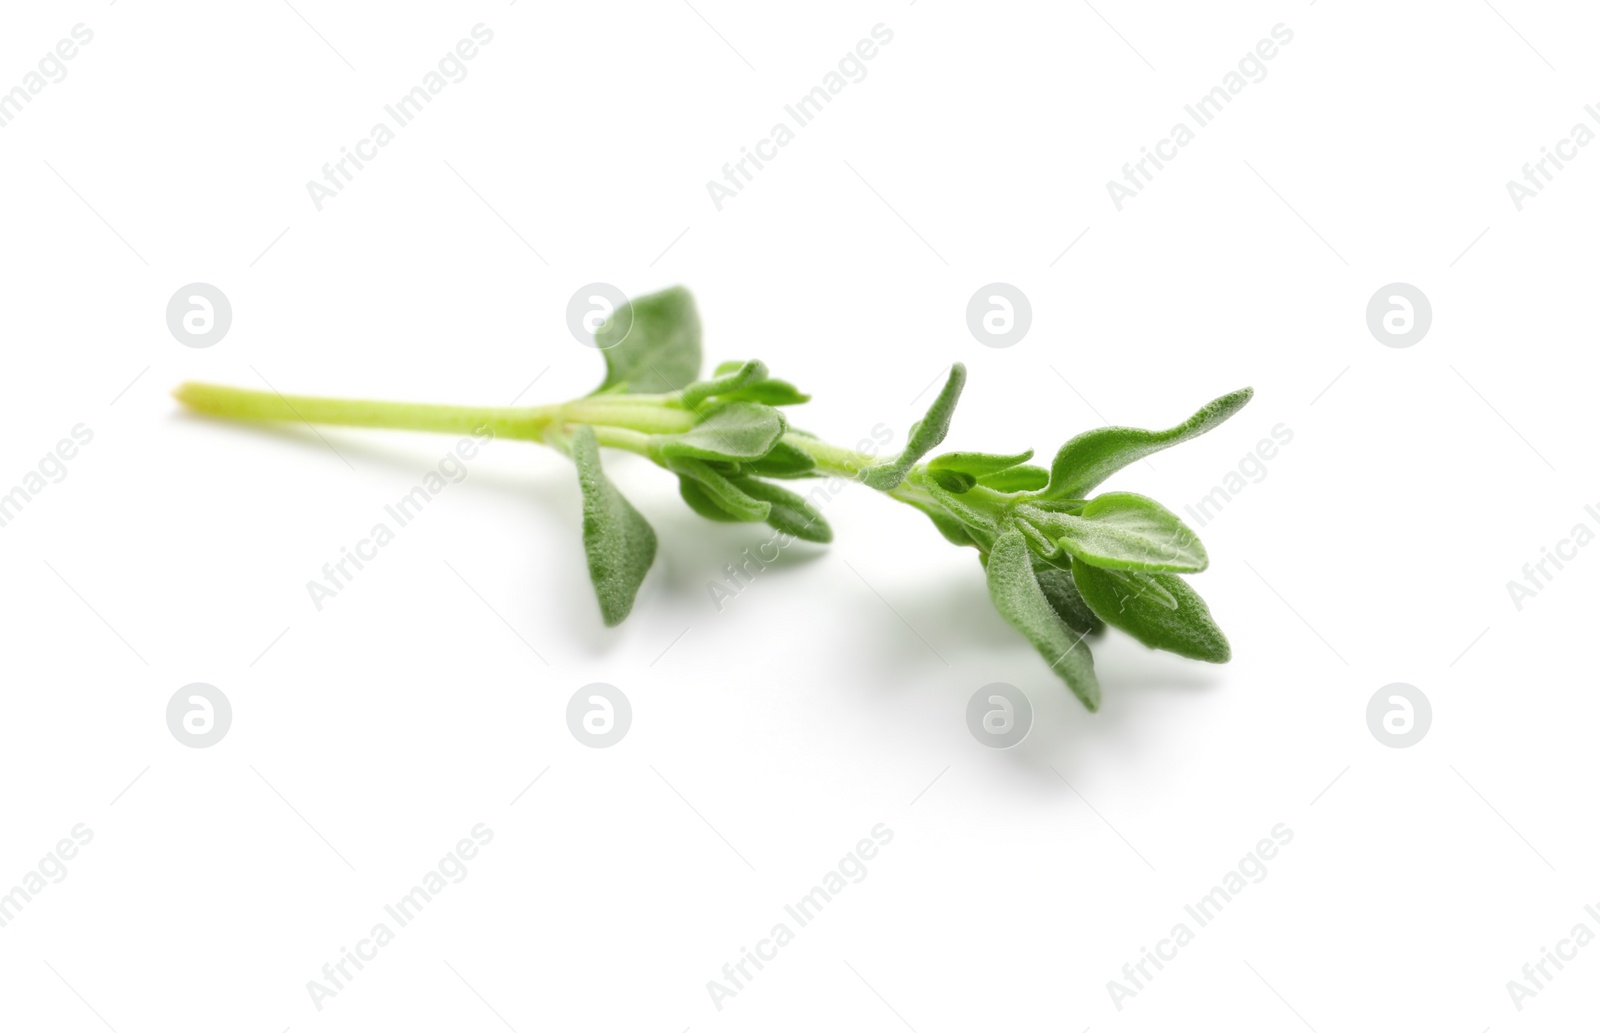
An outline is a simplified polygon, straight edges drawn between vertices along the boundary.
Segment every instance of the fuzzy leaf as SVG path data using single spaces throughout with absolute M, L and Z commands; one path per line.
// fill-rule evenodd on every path
M 1032 449 L 1013 455 L 1004 455 L 975 452 L 952 452 L 939 455 L 930 460 L 927 465 L 929 471 L 950 471 L 968 474 L 976 480 L 1009 469 L 1025 462 L 1033 456 Z
M 711 506 L 721 510 L 729 520 L 744 522 L 765 521 L 771 508 L 769 503 L 750 496 L 732 479 L 715 470 L 708 462 L 694 458 L 671 458 L 666 461 L 667 468 L 681 477 L 680 493 L 691 507 L 703 515 L 710 515 L 702 506 Z M 689 481 L 695 482 L 691 489 Z
M 1087 502 L 1079 516 L 1027 504 L 1017 505 L 1016 514 L 1078 558 L 1097 566 L 1116 569 L 1179 572 L 1197 572 L 1209 565 L 1207 555 L 1197 536 L 1177 516 L 1149 498 L 1129 493 L 1107 493 Z
M 817 464 L 810 454 L 784 441 L 780 440 L 773 448 L 760 458 L 746 462 L 746 467 L 753 473 L 768 477 L 793 478 L 808 476 L 815 468 Z
M 942 442 L 947 432 L 953 412 L 965 383 L 966 371 L 963 364 L 955 363 L 951 368 L 947 381 L 923 418 L 911 427 L 904 450 L 894 460 L 860 470 L 860 481 L 877 490 L 888 491 L 898 486 L 917 461 Z
M 721 522 L 748 522 L 748 517 L 741 515 L 736 515 L 723 508 L 698 480 L 690 476 L 679 475 L 680 495 L 684 502 L 697 514 L 708 519 Z
M 1005 493 L 1042 488 L 1048 483 L 1048 472 L 1039 467 L 1022 465 L 1033 455 L 1032 449 L 1013 455 L 1004 455 L 975 452 L 959 452 L 945 453 L 930 460 L 926 466 L 929 476 L 948 491 L 963 493 L 979 484 Z
M 1103 630 L 1105 623 L 1086 602 L 1077 587 L 1072 574 L 1069 570 L 1049 565 L 1036 559 L 1034 564 L 1036 577 L 1046 598 L 1057 615 L 1074 631 L 1084 634 L 1094 634 Z
M 957 494 L 949 492 L 936 484 L 929 484 L 926 490 L 934 500 L 954 517 L 967 526 L 993 531 L 998 530 L 998 519 L 993 511 L 978 505 L 971 504 Z
M 930 469 L 927 474 L 933 482 L 948 492 L 956 494 L 962 494 L 970 490 L 977 483 L 977 479 L 971 475 L 960 471 L 942 470 L 934 470 Z
M 1061 563 L 1064 556 L 1070 564 L 1070 555 L 1064 552 L 1061 546 L 1030 520 L 1025 518 L 1016 519 L 1013 523 L 1014 527 L 1021 532 L 1036 557 L 1053 565 Z
M 833 536 L 831 528 L 821 514 L 803 497 L 782 487 L 752 478 L 740 478 L 734 482 L 747 495 L 770 505 L 770 509 L 765 518 L 766 522 L 775 529 L 803 540 L 820 543 L 830 542 Z
M 777 406 L 800 404 L 809 400 L 810 396 L 802 392 L 792 384 L 782 380 L 769 378 L 752 384 L 724 396 L 730 400 L 742 400 Z
M 1231 649 L 1222 631 L 1217 627 L 1204 600 L 1180 577 L 1175 574 L 1104 570 L 1075 559 L 1073 563 L 1073 579 L 1084 601 L 1107 623 L 1120 628 L 1145 645 L 1203 661 L 1223 664 L 1230 659 Z
M 1041 587 L 1035 574 L 1028 547 L 1019 531 L 1010 530 L 996 538 L 987 560 L 987 579 L 991 599 L 998 612 L 1024 635 L 1090 711 L 1098 710 L 1101 696 L 1091 654 L 1082 634 L 1074 631 L 1058 616 Z
M 736 389 L 720 394 L 725 400 L 744 400 L 775 406 L 799 404 L 809 401 L 810 396 L 800 391 L 789 382 L 772 378 L 763 374 L 762 378 L 750 382 Z M 713 375 L 720 378 L 734 373 L 747 364 L 731 360 L 716 367 Z
M 754 522 L 763 520 L 775 529 L 806 541 L 825 543 L 832 541 L 832 530 L 820 513 L 803 497 L 778 486 L 750 477 L 722 477 L 713 471 L 707 476 L 710 464 L 700 463 L 703 468 L 691 473 L 680 473 L 680 495 L 693 511 L 709 519 L 725 522 Z M 678 460 L 679 465 L 700 461 Z
M 722 460 L 744 460 L 760 458 L 771 451 L 786 430 L 786 420 L 777 409 L 751 402 L 735 402 L 722 407 L 701 423 L 681 434 L 660 436 L 655 446 L 661 456 L 668 459 L 687 458 Z
M 598 446 L 593 430 L 585 425 L 573 435 L 571 452 L 577 467 L 583 499 L 582 535 L 590 574 L 605 624 L 614 627 L 630 612 L 639 587 L 654 559 L 658 542 L 652 528 L 606 477 L 601 466 Z
M 1042 467 L 1031 465 L 1019 465 L 979 478 L 978 483 L 983 486 L 1002 493 L 1013 493 L 1027 491 L 1036 491 L 1045 487 L 1050 479 L 1050 472 Z
M 701 326 L 692 295 L 685 288 L 675 287 L 633 300 L 612 314 L 594 335 L 607 365 L 607 376 L 596 392 L 655 393 L 678 391 L 695 380 L 701 367 Z
M 751 383 L 766 379 L 767 367 L 757 359 L 740 364 L 725 374 L 721 372 L 727 364 L 718 367 L 719 373 L 714 379 L 697 381 L 683 388 L 679 398 L 685 409 L 696 410 L 703 401 L 715 397 L 726 397 Z
M 1252 388 L 1245 388 L 1213 400 L 1183 423 L 1164 431 L 1152 431 L 1121 427 L 1105 427 L 1080 434 L 1062 446 L 1053 460 L 1050 482 L 1040 497 L 1054 499 L 1081 498 L 1119 469 L 1171 446 L 1201 435 L 1228 419 L 1249 401 L 1253 393 Z

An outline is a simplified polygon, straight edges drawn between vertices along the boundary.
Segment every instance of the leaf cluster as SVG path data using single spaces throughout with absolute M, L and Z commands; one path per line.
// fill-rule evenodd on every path
M 948 452 L 932 457 L 916 474 L 918 461 L 942 442 L 966 378 L 958 363 L 924 418 L 913 426 L 906 449 L 894 459 L 863 472 L 862 481 L 872 487 L 896 486 L 909 476 L 918 481 L 924 497 L 911 500 L 952 543 L 975 546 L 985 566 L 991 599 L 998 612 L 1027 638 L 1090 711 L 1099 709 L 1100 690 L 1087 640 L 1108 625 L 1122 629 L 1144 645 L 1219 664 L 1230 659 L 1230 646 L 1203 601 L 1180 575 L 1203 571 L 1210 561 L 1197 535 L 1174 513 L 1145 496 L 1124 492 L 1093 493 L 1094 489 L 1119 470 L 1154 453 L 1207 432 L 1238 411 L 1252 396 L 1249 388 L 1213 400 L 1181 424 L 1161 432 L 1110 426 L 1078 435 L 1059 448 L 1048 470 L 1030 463 L 1032 450 L 1008 454 Z
M 591 398 L 637 395 L 641 401 L 684 412 L 693 419 L 688 429 L 649 435 L 643 450 L 648 457 L 678 477 L 681 497 L 692 510 L 709 519 L 727 522 L 765 522 L 782 534 L 817 543 L 832 541 L 832 528 L 808 500 L 773 480 L 815 477 L 817 463 L 809 453 L 784 440 L 789 427 L 781 408 L 810 400 L 789 382 L 773 378 L 760 360 L 723 363 L 706 379 L 701 380 L 701 326 L 691 295 L 681 287 L 631 300 L 600 327 L 595 336 L 607 364 L 607 376 Z M 582 537 L 605 624 L 615 626 L 629 614 L 639 586 L 654 559 L 655 537 L 647 522 L 623 498 L 602 470 L 593 430 L 579 424 L 567 448 L 578 466 L 585 511 Z
M 995 609 L 1027 639 L 1090 711 L 1099 709 L 1100 690 L 1087 640 L 1112 625 L 1148 646 L 1213 663 L 1229 660 L 1229 644 L 1185 576 L 1203 571 L 1210 561 L 1199 539 L 1174 513 L 1148 497 L 1127 492 L 1094 493 L 1105 480 L 1126 466 L 1213 429 L 1243 407 L 1253 394 L 1248 387 L 1216 399 L 1176 426 L 1160 431 L 1108 426 L 1080 434 L 1062 445 L 1048 466 L 1032 464 L 1033 450 L 1002 454 L 953 450 L 930 456 L 944 441 L 966 380 L 966 368 L 956 363 L 924 416 L 909 428 L 904 449 L 891 458 L 844 465 L 860 482 L 923 511 L 948 541 L 977 549 Z M 608 368 L 594 399 L 635 396 L 635 403 L 677 413 L 680 429 L 650 432 L 632 444 L 679 479 L 681 496 L 694 512 L 716 521 L 765 522 L 783 534 L 814 542 L 831 541 L 832 529 L 806 497 L 777 483 L 843 471 L 814 440 L 791 429 L 781 408 L 808 400 L 794 385 L 772 378 L 761 361 L 725 363 L 701 380 L 700 322 L 689 292 L 676 288 L 632 301 L 595 334 Z M 579 472 L 584 501 L 583 539 L 603 618 L 612 626 L 626 617 L 656 551 L 655 535 L 643 518 L 619 493 L 600 468 L 599 440 L 589 426 L 578 426 L 565 440 Z

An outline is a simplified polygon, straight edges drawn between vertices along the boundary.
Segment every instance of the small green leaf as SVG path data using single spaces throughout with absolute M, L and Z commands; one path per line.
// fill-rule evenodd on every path
M 966 380 L 966 370 L 963 364 L 955 363 L 944 386 L 924 417 L 911 427 L 904 450 L 894 460 L 863 469 L 859 475 L 862 482 L 877 490 L 888 491 L 898 486 L 917 461 L 942 442 L 948 430 L 950 420 Z
M 979 544 L 964 524 L 937 505 L 918 502 L 910 503 L 928 516 L 942 535 L 951 543 L 962 546 L 970 545 L 979 547 Z
M 1036 499 L 1019 500 L 1021 506 L 1035 510 L 1040 510 L 1051 513 L 1062 513 L 1075 516 L 1080 515 L 1088 504 L 1087 500 L 1077 499 L 1048 499 L 1044 500 Z
M 666 463 L 667 468 L 681 477 L 680 493 L 691 507 L 703 515 L 709 515 L 704 507 L 714 507 L 721 510 L 729 520 L 744 522 L 765 521 L 771 508 L 769 503 L 749 496 L 733 479 L 718 472 L 706 461 L 695 458 L 669 458 Z M 689 481 L 695 482 L 693 489 L 687 485 Z
M 726 522 L 754 522 L 763 520 L 775 529 L 803 540 L 824 543 L 832 541 L 832 530 L 820 513 L 804 498 L 779 486 L 750 477 L 724 477 L 711 469 L 711 464 L 700 460 L 677 460 L 671 465 L 680 472 L 680 495 L 693 511 L 709 519 Z
M 830 542 L 833 536 L 831 528 L 821 514 L 803 497 L 782 487 L 752 478 L 740 478 L 735 481 L 737 487 L 749 496 L 769 504 L 770 509 L 765 518 L 766 522 L 775 529 L 803 540 L 820 543 Z
M 1149 498 L 1129 493 L 1107 493 L 1087 502 L 1079 516 L 1027 504 L 1017 505 L 1015 514 L 1080 559 L 1097 566 L 1129 570 L 1192 572 L 1203 570 L 1209 562 L 1199 538 L 1177 516 Z
M 1205 602 L 1182 578 L 1174 574 L 1105 570 L 1075 559 L 1073 566 L 1073 579 L 1085 603 L 1107 623 L 1120 628 L 1145 645 L 1203 661 L 1223 664 L 1230 659 L 1231 649 L 1222 631 L 1217 627 Z
M 750 401 L 776 406 L 798 404 L 809 401 L 810 396 L 800 391 L 791 383 L 763 375 L 761 379 L 753 381 L 732 391 L 721 395 L 724 399 Z M 722 377 L 733 373 L 747 364 L 735 360 L 717 365 L 713 376 Z
M 979 484 L 995 491 L 1007 494 L 1028 491 L 1036 491 L 1045 487 L 1050 479 L 1050 472 L 1042 467 L 1031 465 L 1019 465 L 983 477 L 978 480 Z
M 723 508 L 698 480 L 686 475 L 679 475 L 680 497 L 697 514 L 708 519 L 723 522 L 747 522 L 747 517 L 740 515 L 736 515 Z
M 1030 449 L 1014 455 L 1004 455 L 976 452 L 952 452 L 939 455 L 930 460 L 927 465 L 929 472 L 950 471 L 970 475 L 975 481 L 1024 463 L 1034 455 Z
M 1071 629 L 1056 612 L 1047 598 L 1035 574 L 1028 547 L 1020 531 L 1010 530 L 997 537 L 987 560 L 987 579 L 991 599 L 998 612 L 1028 639 L 1091 713 L 1098 710 L 1101 696 L 1090 650 L 1083 641 L 1084 635 Z
M 967 492 L 977 483 L 977 479 L 970 474 L 958 471 L 942 470 L 934 470 L 930 469 L 927 474 L 931 480 L 945 490 L 955 494 L 961 494 Z
M 693 428 L 681 434 L 659 436 L 654 444 L 660 456 L 667 459 L 688 458 L 731 460 L 745 460 L 761 458 L 772 450 L 786 430 L 786 421 L 782 413 L 771 407 L 749 402 L 735 402 L 723 406 Z
M 607 364 L 607 376 L 596 392 L 657 393 L 680 390 L 697 378 L 701 363 L 701 326 L 692 295 L 685 288 L 675 287 L 633 300 L 614 312 L 596 332 L 595 341 Z
M 767 379 L 767 367 L 757 359 L 736 366 L 733 370 L 723 373 L 724 366 L 719 366 L 717 375 L 714 379 L 697 381 L 683 388 L 679 399 L 685 409 L 696 410 L 705 400 L 715 397 L 727 397 L 747 385 Z
M 1245 388 L 1211 401 L 1182 424 L 1164 431 L 1152 431 L 1121 427 L 1105 427 L 1080 434 L 1062 446 L 1052 462 L 1051 479 L 1041 498 L 1081 498 L 1119 469 L 1164 449 L 1203 434 L 1228 419 L 1249 401 L 1253 393 L 1252 388 Z
M 745 464 L 750 472 L 767 477 L 794 478 L 808 476 L 816 467 L 816 461 L 810 454 L 781 439 L 774 447 L 763 456 Z
M 1082 634 L 1093 634 L 1104 630 L 1105 623 L 1084 600 L 1069 570 L 1047 564 L 1035 557 L 1035 575 L 1046 598 L 1057 615 L 1073 630 Z
M 992 510 L 970 503 L 956 494 L 947 491 L 936 484 L 928 484 L 926 490 L 935 501 L 952 515 L 966 525 L 993 531 L 998 528 L 998 518 Z
M 1066 557 L 1066 561 L 1070 564 L 1070 556 L 1066 554 L 1060 545 L 1029 519 L 1019 518 L 1013 522 L 1014 527 L 1021 532 L 1035 556 L 1054 565 L 1062 562 L 1062 557 Z
M 571 452 L 577 467 L 583 501 L 582 535 L 590 574 L 605 624 L 614 627 L 629 614 L 639 587 L 654 559 L 658 542 L 652 528 L 606 477 L 600 463 L 598 444 L 593 429 L 584 425 L 573 435 Z
M 809 400 L 810 396 L 802 392 L 792 384 L 786 381 L 769 378 L 749 385 L 725 396 L 728 400 L 742 400 L 777 406 L 801 404 Z

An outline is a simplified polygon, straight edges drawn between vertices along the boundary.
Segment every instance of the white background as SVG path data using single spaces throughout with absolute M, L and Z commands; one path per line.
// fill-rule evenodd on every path
M 1593 243 L 1600 148 L 1587 148 L 1518 212 L 1505 189 L 1597 101 L 1594 12 L 1550 2 L 1162 4 L 631 4 L 130 3 L 9 6 L 0 35 L 0 88 L 10 89 L 80 22 L 95 38 L 0 134 L 5 375 L 0 382 L 0 490 L 10 490 L 78 423 L 95 438 L 0 534 L 5 662 L 0 889 L 19 881 L 79 822 L 94 839 L 0 934 L 0 1003 L 7 1028 L 82 1030 L 484 1029 L 787 1030 L 1569 1030 L 1594 1013 L 1600 947 L 1588 946 L 1518 1012 L 1505 986 L 1600 902 L 1592 789 L 1597 704 L 1591 655 L 1600 549 L 1585 550 L 1518 611 L 1505 586 L 1600 505 L 1593 460 Z M 697 293 L 709 362 L 757 356 L 816 396 L 795 423 L 846 445 L 885 421 L 902 441 L 919 393 L 954 360 L 972 373 L 949 445 L 1042 453 L 1102 422 L 1165 427 L 1223 391 L 1253 384 L 1256 400 L 1223 428 L 1113 479 L 1184 513 L 1281 422 L 1294 439 L 1203 532 L 1213 566 L 1195 581 L 1235 647 L 1225 668 L 1150 652 L 1115 632 L 1095 646 L 1106 703 L 1088 715 L 989 606 L 979 565 L 911 510 L 855 487 L 829 507 L 833 546 L 800 546 L 717 613 L 705 584 L 764 531 L 701 521 L 649 463 L 607 457 L 615 479 L 658 529 L 660 554 L 629 621 L 605 630 L 584 573 L 576 479 L 565 459 L 526 443 L 498 442 L 319 613 L 305 588 L 447 452 L 451 437 L 228 425 L 183 415 L 168 391 L 187 378 L 298 392 L 495 405 L 572 398 L 598 384 L 602 364 L 564 326 L 572 291 L 598 279 L 635 295 L 681 282 Z M 453 884 L 319 1012 L 306 988 L 480 821 L 495 837 Z M 305 188 L 480 22 L 495 34 L 467 70 L 319 212 Z M 719 1012 L 706 988 L 880 822 L 895 836 L 854 883 Z M 894 41 L 720 213 L 705 188 L 881 22 Z M 1120 213 L 1105 188 L 1281 22 L 1294 41 Z M 1280 822 L 1295 836 L 1252 884 L 1119 1011 L 1106 988 Z M 966 700 L 995 680 L 1027 691 L 1036 723 L 1022 746 L 996 753 L 967 732 Z M 1433 728 L 1416 747 L 1392 749 L 1367 730 L 1367 700 L 1389 682 L 1413 683 L 1433 701 Z M 967 299 L 993 280 L 1025 290 L 1035 319 L 1020 345 L 987 349 L 966 328 Z M 597 751 L 567 731 L 566 701 L 591 681 L 620 686 L 635 711 L 627 738 Z M 233 328 L 214 348 L 184 348 L 166 328 L 167 299 L 200 280 L 232 299 Z M 167 700 L 191 681 L 217 685 L 235 711 L 225 740 L 192 750 L 167 731 Z M 1396 280 L 1428 295 L 1434 324 L 1416 347 L 1386 348 L 1366 328 L 1368 298 Z

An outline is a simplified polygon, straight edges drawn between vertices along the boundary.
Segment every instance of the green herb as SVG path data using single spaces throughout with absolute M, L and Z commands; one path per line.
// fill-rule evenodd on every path
M 1211 662 L 1227 662 L 1230 647 L 1200 597 L 1179 575 L 1204 571 L 1209 560 L 1198 538 L 1177 516 L 1149 498 L 1125 492 L 1088 494 L 1120 468 L 1212 429 L 1248 403 L 1250 388 L 1214 400 L 1178 426 L 1159 432 L 1109 426 L 1081 434 L 1062 446 L 1048 468 L 1028 464 L 1034 453 L 947 452 L 922 461 L 945 440 L 967 374 L 957 363 L 925 416 L 911 427 L 901 454 L 889 460 L 834 446 L 791 426 L 780 408 L 809 398 L 757 360 L 725 363 L 702 381 L 700 323 L 691 295 L 680 287 L 631 301 L 595 333 L 608 369 L 603 384 L 588 396 L 559 404 L 517 408 L 478 408 L 304 397 L 192 383 L 179 386 L 175 396 L 196 411 L 222 417 L 467 433 L 487 430 L 499 437 L 544 442 L 573 458 L 583 497 L 582 538 L 602 617 L 611 626 L 625 619 L 658 549 L 650 526 L 601 469 L 601 446 L 642 454 L 679 478 L 681 497 L 697 513 L 715 521 L 767 523 L 785 537 L 827 543 L 834 533 L 813 502 L 830 497 L 825 490 L 808 496 L 773 482 L 831 475 L 853 479 L 926 513 L 947 541 L 977 549 L 995 609 L 1027 638 L 1090 711 L 1099 709 L 1100 691 L 1086 639 L 1113 625 L 1148 646 Z

